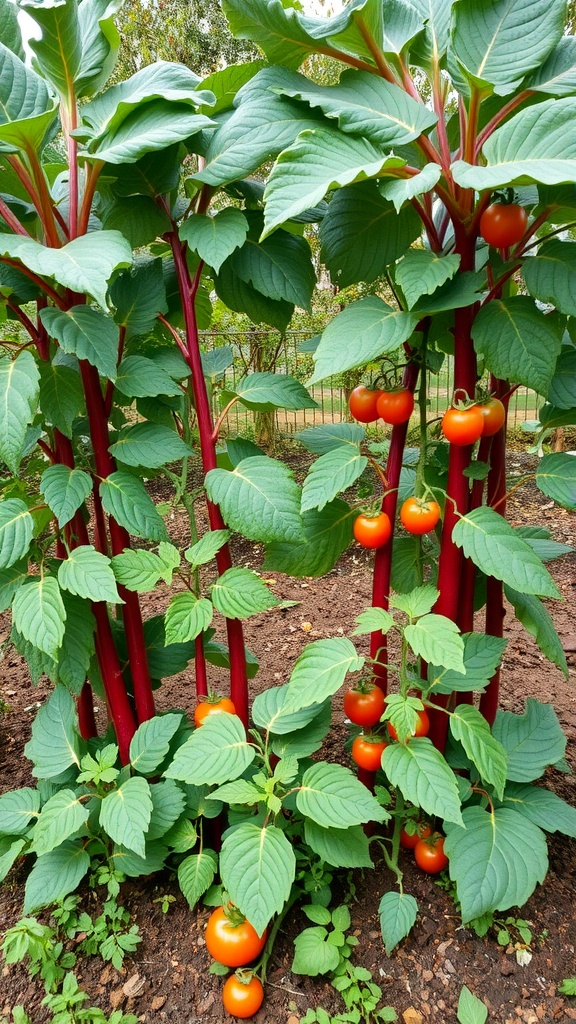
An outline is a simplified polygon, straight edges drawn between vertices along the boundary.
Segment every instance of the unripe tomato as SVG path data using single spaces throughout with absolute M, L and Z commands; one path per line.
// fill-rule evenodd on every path
M 410 849 L 414 850 L 419 841 L 430 836 L 432 831 L 431 826 L 427 823 L 421 822 L 417 824 L 416 831 L 413 833 L 409 833 L 404 829 L 401 830 L 400 835 L 400 845 L 405 849 Z
M 420 839 L 414 849 L 414 854 L 416 862 L 421 869 L 429 874 L 436 874 L 443 870 L 448 864 L 448 859 L 444 852 L 444 837 L 437 833 L 428 839 Z
M 346 716 L 355 724 L 370 728 L 379 722 L 383 713 L 385 705 L 384 692 L 377 685 L 370 683 L 363 683 L 348 690 L 344 696 L 344 708 Z
M 497 248 L 506 248 L 516 244 L 521 240 L 526 230 L 528 219 L 525 209 L 514 202 L 509 204 L 495 203 L 487 207 L 480 219 L 480 233 L 483 239 L 490 245 Z
M 383 391 L 379 390 L 371 390 L 362 385 L 358 385 L 351 393 L 349 399 L 349 409 L 352 416 L 358 421 L 364 423 L 373 422 L 378 419 L 377 401 Z
M 228 967 L 238 967 L 246 965 L 258 957 L 264 947 L 267 935 L 266 931 L 259 937 L 253 926 L 235 909 L 227 914 L 223 906 L 214 910 L 209 918 L 204 936 L 208 951 L 213 958 Z M 239 923 L 235 923 L 236 917 Z
M 222 993 L 223 1004 L 226 1011 L 236 1018 L 246 1019 L 255 1015 L 261 1007 L 264 997 L 263 987 L 259 978 L 253 976 L 246 980 L 234 973 L 225 982 Z
M 390 537 L 392 530 L 391 523 L 389 517 L 386 513 L 382 512 L 375 516 L 369 516 L 361 514 L 357 517 L 354 523 L 353 528 L 354 537 L 358 542 L 362 546 L 369 549 L 375 549 L 384 545 Z
M 414 395 L 410 390 L 403 388 L 390 392 L 382 392 L 377 400 L 376 405 L 378 415 L 387 423 L 395 425 L 404 423 L 409 420 L 414 408 Z
M 413 496 L 406 499 L 401 507 L 400 518 L 403 525 L 408 532 L 414 535 L 421 535 L 435 528 L 440 518 L 441 511 L 438 503 L 434 499 L 423 500 Z
M 451 443 L 458 446 L 464 446 L 475 443 L 482 434 L 484 426 L 484 417 L 477 404 L 464 409 L 450 407 L 442 417 L 442 431 L 447 440 Z
M 194 712 L 194 722 L 197 727 L 201 726 L 207 717 L 221 712 L 235 714 L 236 710 L 232 701 L 226 697 L 216 697 L 214 698 L 200 698 Z
M 411 735 L 419 737 L 427 735 L 430 727 L 429 717 L 425 709 L 417 712 L 418 716 L 414 733 Z M 387 724 L 389 734 L 392 740 L 397 741 L 398 739 L 397 731 L 390 721 Z
M 482 403 L 478 406 L 483 416 L 484 423 L 483 427 L 482 436 L 492 436 L 498 432 L 505 422 L 506 416 L 505 408 L 502 402 L 497 398 L 491 397 L 486 402 Z
M 384 740 L 376 737 L 372 738 L 362 734 L 355 737 L 352 744 L 351 755 L 353 760 L 359 767 L 369 771 L 377 771 L 381 766 L 381 760 L 382 754 L 387 744 Z

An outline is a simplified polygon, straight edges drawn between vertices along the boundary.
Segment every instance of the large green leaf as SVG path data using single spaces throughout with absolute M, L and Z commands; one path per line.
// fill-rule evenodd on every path
M 31 69 L 27 67 L 17 54 L 0 41 L 0 151 L 14 152 L 19 149 L 24 150 L 29 146 L 36 150 L 41 150 L 46 135 L 57 117 L 58 109 L 57 99 L 47 83 Z
M 60 527 L 64 526 L 81 506 L 92 490 L 92 480 L 89 474 L 82 470 L 76 469 L 71 469 L 67 466 L 59 464 L 48 467 L 42 474 L 41 483 L 41 491 L 47 503 L 57 519 Z
M 4 880 L 26 844 L 27 840 L 8 836 L 0 837 L 0 882 Z
M 101 376 L 114 380 L 116 376 L 117 358 L 119 339 L 117 326 L 112 319 L 101 311 L 88 306 L 73 306 L 67 311 L 50 308 L 41 310 L 40 317 L 49 334 L 57 340 L 64 351 L 77 356 L 80 360 L 86 360 L 98 369 Z
M 576 92 L 576 38 L 571 35 L 562 38 L 541 67 L 532 74 L 525 83 L 525 87 L 537 92 L 548 94 L 557 97 L 572 95 Z
M 159 313 L 167 314 L 168 310 L 161 259 L 138 261 L 131 271 L 120 274 L 113 282 L 110 289 L 110 298 L 115 308 L 114 317 L 116 323 L 125 327 L 128 338 L 146 335 L 152 331 Z
M 281 686 L 269 687 L 255 697 L 252 709 L 252 717 L 255 724 L 259 727 L 276 735 L 291 733 L 304 728 L 318 716 L 324 706 L 323 704 L 314 704 L 294 712 L 284 711 L 284 705 L 288 689 L 288 683 Z
M 165 370 L 152 359 L 141 355 L 131 355 L 124 358 L 118 368 L 116 379 L 116 387 L 125 395 L 132 398 L 141 397 L 155 397 L 159 395 L 167 395 L 172 396 L 181 395 L 181 389 Z
M 502 805 L 514 809 L 536 825 L 550 833 L 558 832 L 576 839 L 576 808 L 568 804 L 552 792 L 542 787 L 525 784 L 510 783 L 506 788 Z
M 150 844 L 163 837 L 182 816 L 186 806 L 186 795 L 173 779 L 165 779 L 158 782 L 150 784 L 150 793 L 152 800 L 152 811 L 146 837 L 146 848 L 148 852 Z
M 73 693 L 79 695 L 87 677 L 95 647 L 95 621 L 90 606 L 86 601 L 63 591 L 62 596 L 66 612 L 65 628 L 63 641 L 57 656 L 57 680 Z
M 121 430 L 115 442 L 110 448 L 111 454 L 121 462 L 134 467 L 159 468 L 169 463 L 193 454 L 193 450 L 180 437 L 176 431 L 162 425 L 150 423 L 140 423 L 133 426 L 129 426 Z
M 331 708 L 330 701 L 326 701 L 323 705 L 314 705 L 312 709 L 306 709 L 316 711 L 316 715 L 309 724 L 293 732 L 272 734 L 270 746 L 271 751 L 279 758 L 292 757 L 298 759 L 309 757 L 320 748 L 329 730 L 331 722 Z
M 83 545 L 75 548 L 70 551 L 67 558 L 61 562 L 58 572 L 58 581 L 62 589 L 81 597 L 94 601 L 101 601 L 115 603 L 123 603 L 119 596 L 113 571 L 108 557 L 99 552 L 91 545 Z
M 0 500 L 0 569 L 8 568 L 16 563 L 27 553 L 33 534 L 34 522 L 25 504 L 19 499 Z
M 269 234 L 284 223 L 320 201 L 330 189 L 381 175 L 404 165 L 403 159 L 382 151 L 364 138 L 342 134 L 329 129 L 320 128 L 301 132 L 294 144 L 281 153 L 274 167 L 265 190 L 266 209 L 264 236 Z
M 557 409 L 563 409 L 570 410 L 576 408 L 576 348 L 571 345 L 563 345 L 556 365 L 554 374 L 548 392 L 549 402 Z
M 85 851 L 83 842 L 79 840 L 68 840 L 56 849 L 38 858 L 26 881 L 23 913 L 30 913 L 41 907 L 56 902 L 75 890 L 90 867 L 90 855 Z
M 80 374 L 69 366 L 43 362 L 40 366 L 40 407 L 46 421 L 59 429 L 66 436 L 72 439 L 73 431 L 73 424 L 82 407 L 84 398 Z
M 351 544 L 353 524 L 356 514 L 343 500 L 335 499 L 319 511 L 315 509 L 305 512 L 302 517 L 302 531 L 296 539 L 291 541 L 275 541 L 267 544 L 264 569 L 281 572 L 298 577 L 315 577 L 322 576 L 333 568 L 341 554 Z
M 295 953 L 291 967 L 292 973 L 314 976 L 335 971 L 338 966 L 340 958 L 338 948 L 328 940 L 330 934 L 324 926 L 312 926 L 305 929 L 299 933 L 294 941 Z
M 311 297 L 315 284 L 315 272 L 311 260 L 310 247 L 305 239 L 282 230 L 278 230 L 271 236 L 261 242 L 250 234 L 244 244 L 234 252 L 231 258 L 231 268 L 241 279 L 269 298 L 275 300 L 283 300 L 309 310 Z
M 183 781 L 191 785 L 220 784 L 239 777 L 252 762 L 255 755 L 254 747 L 247 743 L 244 727 L 239 718 L 230 714 L 220 714 L 209 717 L 201 727 L 196 729 L 187 741 L 177 751 L 173 761 L 164 774 L 168 777 Z
M 303 484 L 301 508 L 303 512 L 313 509 L 321 510 L 340 493 L 352 485 L 364 471 L 368 464 L 368 460 L 360 451 L 358 447 L 346 444 L 342 445 L 320 457 L 314 462 Z
M 378 909 L 381 929 L 386 951 L 388 956 L 401 940 L 406 937 L 415 923 L 418 909 L 417 902 L 412 895 L 402 892 L 389 891 L 382 896 Z
M 272 916 L 281 911 L 290 893 L 295 876 L 296 858 L 290 841 L 281 830 L 273 825 L 264 828 L 252 823 L 243 823 L 225 838 L 220 856 L 220 870 L 223 884 L 231 900 L 249 920 L 259 935 L 263 933 Z
M 169 585 L 172 579 L 173 571 L 177 567 L 172 561 L 167 560 L 152 552 L 144 549 L 126 549 L 123 553 L 112 558 L 111 562 L 116 580 L 128 589 L 138 592 L 145 592 L 153 589 L 159 579 L 163 579 Z
M 281 604 L 280 600 L 274 595 L 256 573 L 244 567 L 234 567 L 225 571 L 211 587 L 211 598 L 215 608 L 223 615 L 229 618 L 243 619 Z
M 546 840 L 541 830 L 520 814 L 507 807 L 497 808 L 492 814 L 478 806 L 465 808 L 463 812 L 463 827 L 446 824 L 445 850 L 450 862 L 450 876 L 455 881 L 464 924 L 488 912 L 524 905 L 538 882 L 542 882 L 548 870 Z
M 38 712 L 32 726 L 32 739 L 25 745 L 24 753 L 33 763 L 33 774 L 40 779 L 50 779 L 58 776 L 73 764 L 79 765 L 79 738 L 75 728 L 76 722 L 76 712 L 73 698 L 64 686 L 57 686 Z
M 269 372 L 258 372 L 249 375 L 234 385 L 234 390 L 225 393 L 238 396 L 242 404 L 249 408 L 257 410 L 263 409 L 282 408 L 297 410 L 318 408 L 318 404 L 313 400 L 304 386 L 294 378 L 285 374 Z
M 105 85 L 113 69 L 120 42 L 120 37 L 113 20 L 121 5 L 121 0 L 91 0 L 91 3 L 81 3 L 78 8 L 78 17 L 82 46 L 82 56 L 75 80 L 75 92 L 77 97 L 85 97 L 93 95 Z
M 214 122 L 204 114 L 196 113 L 188 103 L 176 102 L 168 103 L 164 100 L 156 100 L 144 104 L 124 118 L 119 125 L 100 134 L 89 143 L 89 153 L 85 155 L 85 160 L 113 164 L 133 164 L 140 160 L 145 154 L 166 149 L 175 143 L 182 142 L 206 128 L 213 126 Z
M 558 762 L 564 755 L 567 740 L 563 733 L 554 710 L 550 704 L 544 704 L 533 698 L 527 698 L 525 714 L 518 715 L 511 712 L 498 711 L 492 730 L 494 736 L 504 747 L 508 756 L 507 779 L 516 782 L 530 782 L 540 777 L 547 766 Z
M 71 837 L 81 829 L 88 819 L 89 809 L 77 796 L 72 789 L 63 789 L 53 795 L 44 805 L 33 830 L 31 851 L 40 856 L 49 852 Z
M 0 37 L 6 47 L 23 60 L 25 59 L 25 55 L 22 40 L 22 36 L 18 19 L 18 8 L 9 0 L 1 0 L 0 5 Z
M 522 271 L 528 289 L 533 296 L 543 302 L 554 305 L 560 312 L 572 316 L 576 315 L 576 243 L 552 239 L 541 247 L 535 257 L 525 260 Z
M 145 838 L 152 812 L 152 801 L 149 784 L 143 777 L 133 777 L 126 780 L 121 786 L 106 795 L 102 801 L 99 822 L 101 828 L 117 843 L 133 851 L 140 857 L 145 857 Z
M 180 864 L 178 870 L 178 881 L 182 892 L 190 907 L 193 908 L 212 883 L 215 876 L 218 862 L 216 854 L 211 850 L 205 850 L 198 854 L 193 854 L 185 858 Z
M 538 598 L 531 595 L 521 593 L 509 587 L 505 587 L 506 598 L 513 605 L 516 616 L 525 628 L 535 639 L 543 653 L 551 662 L 559 667 L 567 679 L 569 675 L 565 652 L 551 616 L 545 606 Z
M 409 252 L 399 263 L 395 270 L 395 279 L 402 289 L 409 309 L 424 295 L 431 295 L 441 286 L 454 277 L 460 265 L 460 256 L 455 254 L 446 256 L 422 249 L 414 249 Z
M 185 220 L 180 229 L 180 236 L 201 259 L 218 273 L 222 264 L 234 250 L 243 245 L 248 229 L 248 223 L 242 211 L 234 207 L 228 207 L 213 215 L 195 214 Z
M 546 395 L 555 371 L 556 362 L 561 350 L 563 326 L 559 317 L 542 313 L 531 299 L 525 296 L 516 296 L 503 300 L 493 300 L 481 309 L 473 324 L 472 333 L 476 350 L 484 357 L 487 368 L 497 377 L 521 383 L 541 394 Z
M 562 506 L 570 510 L 576 510 L 576 457 L 568 453 L 548 453 L 540 460 L 536 473 L 536 484 L 541 491 Z
M 186 643 L 194 639 L 209 627 L 213 617 L 213 607 L 211 601 L 205 598 L 198 598 L 188 591 L 175 595 L 171 600 L 165 616 L 166 640 L 167 644 L 178 643 Z
M 32 818 L 37 818 L 40 807 L 40 795 L 37 789 L 33 789 L 29 787 L 24 787 L 6 793 L 0 797 L 0 835 L 21 835 L 26 832 Z
M 36 413 L 39 393 L 39 371 L 35 360 L 29 351 L 23 351 L 14 361 L 8 357 L 0 358 L 0 459 L 6 463 L 13 474 L 17 475 L 20 463 L 25 446 L 27 430 Z
M 454 774 L 443 757 L 427 737 L 415 737 L 408 743 L 389 743 L 382 754 L 382 766 L 391 784 L 399 788 L 405 798 L 431 815 L 440 817 L 448 821 L 461 823 L 460 800 Z
M 316 369 L 308 384 L 314 383 L 325 378 L 372 361 L 383 355 L 396 351 L 411 335 L 418 321 L 417 315 L 394 309 L 377 296 L 369 296 L 352 303 L 333 319 L 323 333 L 315 355 Z
M 470 165 L 459 159 L 451 166 L 454 179 L 460 186 L 478 189 L 491 189 L 514 184 L 530 184 L 534 181 L 549 185 L 573 182 L 576 174 L 576 138 L 566 131 L 566 125 L 572 123 L 576 115 L 576 98 L 549 100 L 529 107 L 514 116 L 494 132 L 484 145 L 482 151 L 487 166 Z
M 416 655 L 433 664 L 440 664 L 453 671 L 460 672 L 464 671 L 463 655 L 464 651 L 464 643 L 457 626 L 453 621 L 443 616 L 432 614 L 426 614 L 421 616 L 416 623 L 407 625 L 404 632 L 406 640 Z
M 154 541 L 161 541 L 167 538 L 166 527 L 142 481 L 136 477 L 124 472 L 119 471 L 111 474 L 100 484 L 100 495 L 105 511 L 133 535 Z
M 298 658 L 292 671 L 283 707 L 285 712 L 294 712 L 311 705 L 321 703 L 328 697 L 333 695 L 343 683 L 348 672 L 360 671 L 364 663 L 364 658 L 358 655 L 351 641 L 343 636 L 334 638 L 318 640 L 308 644 Z
M 284 299 L 274 300 L 264 295 L 241 278 L 234 272 L 232 258 L 225 261 L 215 279 L 214 283 L 217 294 L 224 304 L 236 312 L 246 313 L 255 324 L 263 323 L 275 328 L 280 331 L 284 331 L 290 322 L 294 307 Z
M 237 38 L 253 40 L 261 47 L 270 63 L 282 64 L 289 67 L 298 67 L 308 54 L 316 50 L 317 44 L 313 37 L 308 34 L 301 22 L 302 17 L 294 8 L 285 8 L 280 0 L 223 0 L 223 9 L 228 19 L 232 32 Z
M 442 172 L 440 166 L 434 162 L 424 166 L 419 173 L 407 178 L 393 178 L 380 180 L 378 187 L 380 192 L 385 198 L 393 203 L 397 213 L 404 203 L 413 198 L 431 190 L 438 181 Z
M 135 733 L 130 744 L 130 760 L 132 768 L 139 773 L 145 775 L 153 774 L 162 762 L 168 752 L 171 740 L 182 722 L 182 715 L 178 713 L 170 713 L 159 715 L 141 724 Z
M 355 776 L 349 769 L 341 765 L 320 762 L 307 769 L 303 776 L 301 787 L 297 793 L 296 802 L 299 811 L 322 827 L 342 830 L 355 825 L 360 825 L 370 821 L 385 821 L 388 816 L 369 791 Z
M 524 593 L 547 597 L 558 598 L 560 594 L 548 571 L 529 545 L 514 530 L 506 520 L 491 508 L 484 506 L 475 509 L 460 519 L 454 528 L 452 536 L 455 544 L 463 549 L 465 556 L 470 558 L 486 575 L 491 576 Z
M 414 52 L 416 59 L 426 66 L 432 61 L 438 62 L 445 52 L 449 41 L 451 13 L 455 0 L 409 0 L 426 24 L 425 34 L 417 40 Z
M 345 829 L 335 828 L 325 828 L 308 818 L 305 822 L 305 841 L 322 860 L 335 867 L 344 868 L 353 868 L 372 867 L 373 863 L 369 851 L 369 840 L 361 826 L 352 826 Z
M 295 434 L 295 438 L 301 442 L 307 450 L 319 455 L 323 455 L 342 445 L 350 445 L 356 450 L 361 441 L 365 439 L 365 430 L 359 424 L 342 422 L 331 424 L 325 424 L 321 426 L 308 428 Z
M 434 693 L 442 693 L 463 692 L 475 690 L 483 690 L 495 673 L 507 644 L 507 640 L 475 632 L 461 635 L 464 642 L 464 664 L 465 674 L 451 670 L 446 670 L 432 664 L 428 665 L 428 678 Z
M 477 768 L 483 781 L 493 787 L 498 796 L 502 797 L 506 780 L 507 762 L 506 752 L 502 746 L 491 734 L 489 725 L 478 709 L 468 704 L 458 704 L 450 715 L 450 729 L 454 738 L 462 744 L 467 756 Z
M 224 520 L 233 529 L 241 531 L 248 539 L 256 541 L 296 541 L 301 531 L 300 508 L 300 491 L 289 468 L 282 463 L 265 456 L 256 456 L 242 460 L 232 472 L 219 469 L 209 470 L 205 480 L 206 489 L 209 499 L 220 506 Z
M 73 0 L 62 0 L 58 3 L 38 3 L 33 0 L 22 0 L 22 6 L 39 27 L 41 31 L 41 38 L 31 37 L 29 44 L 34 54 L 33 62 L 41 74 L 53 84 L 65 101 L 69 102 L 74 98 L 73 84 L 82 59 L 82 44 L 78 14 L 78 4 Z
M 30 579 L 20 587 L 14 596 L 12 607 L 13 622 L 16 628 L 26 640 L 54 659 L 63 640 L 66 614 L 58 582 L 54 577 L 44 576 Z

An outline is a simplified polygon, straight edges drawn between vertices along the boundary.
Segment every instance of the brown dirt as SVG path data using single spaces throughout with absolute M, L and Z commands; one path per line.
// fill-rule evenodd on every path
M 378 926 L 377 908 L 381 894 L 391 887 L 391 878 L 384 866 L 353 876 L 352 926 L 360 941 L 353 959 L 369 968 L 383 992 L 383 999 L 408 1024 L 454 1024 L 460 987 L 465 984 L 489 1007 L 489 1021 L 499 1024 L 533 1024 L 576 1019 L 576 1001 L 557 995 L 557 983 L 576 974 L 576 841 L 552 835 L 549 842 L 550 873 L 521 911 L 508 912 L 529 921 L 533 936 L 530 963 L 520 967 L 514 945 L 502 948 L 492 932 L 482 939 L 460 926 L 454 905 L 447 893 L 416 869 L 411 858 L 405 854 L 405 889 L 419 900 L 419 916 L 412 934 L 389 959 L 384 952 Z M 76 972 L 93 1005 L 135 1013 L 146 1024 L 230 1022 L 220 1003 L 221 980 L 208 973 L 210 961 L 202 936 L 209 910 L 189 911 L 172 874 L 126 884 L 121 896 L 141 929 L 143 941 L 120 973 L 96 957 L 79 961 Z M 260 659 L 261 671 L 251 685 L 253 695 L 268 686 L 286 681 L 298 653 L 309 640 L 350 632 L 355 617 L 370 601 L 370 557 L 352 547 L 329 575 L 320 580 L 293 580 L 275 573 L 273 589 L 279 597 L 300 602 L 294 608 L 257 615 L 246 624 L 247 645 Z M 576 628 L 574 624 L 575 555 L 569 555 L 551 564 L 551 571 L 567 601 L 548 604 L 571 665 L 569 681 L 544 659 L 531 638 L 509 614 L 505 625 L 509 642 L 504 661 L 502 707 L 520 712 L 528 695 L 553 703 L 568 738 L 568 758 L 573 764 L 576 733 Z M 296 1024 L 308 1006 L 322 1006 L 334 1013 L 343 1009 L 342 1002 L 326 981 L 293 976 L 290 971 L 294 937 L 303 925 L 303 916 L 296 911 L 285 921 L 270 963 L 265 1005 L 254 1020 L 257 1024 Z M 35 690 L 19 657 L 7 646 L 0 668 L 0 695 L 9 707 L 0 718 L 1 791 L 32 783 L 23 751 L 37 707 L 49 690 L 43 683 Z M 575 516 L 551 506 L 533 487 L 526 487 L 510 503 L 511 522 L 546 525 L 557 540 L 572 544 L 576 539 Z M 0 1024 L 9 1024 L 11 1006 L 23 1003 L 35 1024 L 42 1024 L 48 1018 L 40 1004 L 44 989 L 20 966 L 3 968 Z M 24 868 L 18 869 L 0 891 L 0 930 L 10 927 L 21 914 Z M 167 680 L 160 693 L 158 706 L 194 708 L 192 673 Z M 333 727 L 323 755 L 332 760 L 347 759 L 342 746 L 347 733 L 339 694 L 334 701 Z M 547 784 L 563 798 L 576 805 L 576 778 L 551 771 Z M 262 551 L 241 541 L 237 546 L 235 563 L 259 568 Z M 177 896 L 166 915 L 154 900 L 163 893 Z M 7 618 L 0 619 L 0 645 L 7 639 L 9 627 Z M 96 894 L 86 892 L 86 908 L 94 913 Z

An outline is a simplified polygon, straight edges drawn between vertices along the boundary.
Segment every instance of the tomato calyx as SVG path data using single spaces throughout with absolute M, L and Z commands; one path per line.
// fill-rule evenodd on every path
M 222 910 L 230 927 L 235 928 L 239 927 L 247 920 L 244 914 L 230 901 L 222 905 Z
M 234 973 L 235 976 L 240 983 L 247 986 L 251 983 L 252 979 L 256 977 L 255 971 L 251 968 L 242 967 L 235 970 Z
M 410 817 L 405 823 L 400 833 L 400 844 L 403 849 L 409 849 L 414 850 L 418 842 L 423 839 L 427 839 L 432 833 L 432 827 L 428 822 L 422 821 L 417 821 Z

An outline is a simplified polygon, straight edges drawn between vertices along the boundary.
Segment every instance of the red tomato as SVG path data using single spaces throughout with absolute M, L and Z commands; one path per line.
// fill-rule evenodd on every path
M 416 736 L 427 736 L 430 726 L 429 717 L 425 709 L 417 712 L 418 718 L 416 723 L 415 732 L 411 735 Z M 397 741 L 398 737 L 396 730 L 392 724 L 388 721 L 387 726 L 389 734 L 392 740 Z
M 482 214 L 480 220 L 480 233 L 483 239 L 490 245 L 497 248 L 506 248 L 516 244 L 521 240 L 526 230 L 528 219 L 524 208 L 514 203 L 507 204 L 493 203 Z
M 258 957 L 265 945 L 267 932 L 260 937 L 250 923 L 235 908 L 227 913 L 223 906 L 215 909 L 209 918 L 204 936 L 208 951 L 213 958 L 228 967 L 238 967 L 246 965 Z
M 355 737 L 352 744 L 351 756 L 354 761 L 359 767 L 369 771 L 377 771 L 381 766 L 381 756 L 388 743 L 376 737 L 372 738 L 362 734 Z
M 207 717 L 222 712 L 235 714 L 236 710 L 234 704 L 229 698 L 217 696 L 213 698 L 200 698 L 194 712 L 194 722 L 197 727 L 201 726 Z
M 435 528 L 440 518 L 441 511 L 438 503 L 434 500 L 423 500 L 413 496 L 405 500 L 400 511 L 400 518 L 403 525 L 408 532 L 414 535 L 421 535 Z
M 482 434 L 484 426 L 484 417 L 478 404 L 465 409 L 449 408 L 442 418 L 442 431 L 447 440 L 451 443 L 458 446 L 464 446 L 475 443 Z
M 506 416 L 505 408 L 502 402 L 496 398 L 492 397 L 478 406 L 482 414 L 484 421 L 482 436 L 492 436 L 498 432 L 505 422 Z
M 349 409 L 352 416 L 360 422 L 366 423 L 373 422 L 378 419 L 377 401 L 383 391 L 379 390 L 371 390 L 362 385 L 358 385 L 351 393 L 349 399 Z
M 428 839 L 420 839 L 414 849 L 414 854 L 416 862 L 421 869 L 429 874 L 436 874 L 443 870 L 448 864 L 448 859 L 444 852 L 444 837 L 437 833 Z
M 384 545 L 390 537 L 392 530 L 390 519 L 386 513 L 382 512 L 377 515 L 371 516 L 360 514 L 356 519 L 353 526 L 353 532 L 355 538 L 361 546 L 371 549 L 375 549 Z
M 245 1019 L 254 1016 L 261 1007 L 264 997 L 263 987 L 259 978 L 253 976 L 246 980 L 233 973 L 225 982 L 222 994 L 223 1004 L 226 1011 L 236 1018 Z
M 363 727 L 372 727 L 380 721 L 385 705 L 384 692 L 376 685 L 372 683 L 362 683 L 350 689 L 344 694 L 344 708 L 346 716 L 354 723 Z
M 429 837 L 431 834 L 431 826 L 423 821 L 417 824 L 416 830 L 413 834 L 408 832 L 404 829 L 401 830 L 400 835 L 400 845 L 405 849 L 414 849 L 420 840 Z
M 414 395 L 410 390 L 403 388 L 390 392 L 382 392 L 377 400 L 376 405 L 378 415 L 387 423 L 396 425 L 401 424 L 409 420 L 414 408 Z

